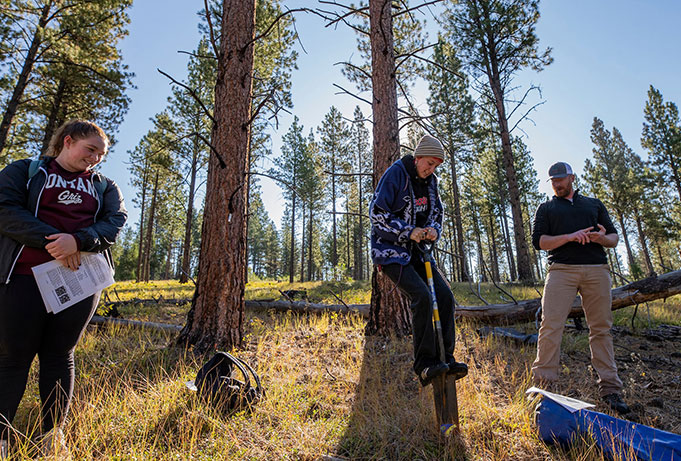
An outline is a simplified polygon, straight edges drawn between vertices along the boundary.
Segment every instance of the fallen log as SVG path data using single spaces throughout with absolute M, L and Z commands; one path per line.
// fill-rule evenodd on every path
M 653 276 L 612 290 L 612 310 L 618 309 L 658 299 L 665 299 L 671 296 L 681 293 L 681 270 L 663 274 L 659 276 Z M 457 317 L 475 319 L 485 324 L 494 325 L 533 321 L 537 310 L 541 304 L 541 298 L 530 299 L 516 303 L 496 304 L 484 306 L 458 306 L 456 312 Z M 572 306 L 570 317 L 581 317 L 585 315 L 582 309 L 581 297 L 577 296 Z
M 110 324 L 118 325 L 142 328 L 148 328 L 167 331 L 178 332 L 183 328 L 181 325 L 176 325 L 153 322 L 149 322 L 116 318 L 94 315 L 90 321 L 90 324 L 97 325 L 112 325 Z
M 612 290 L 612 309 L 614 310 L 658 299 L 664 299 L 681 293 L 681 270 L 647 278 Z M 485 325 L 501 325 L 533 321 L 537 310 L 541 304 L 540 297 L 515 303 L 493 304 L 482 306 L 457 306 L 456 311 L 457 318 L 467 318 L 474 319 Z M 306 302 L 284 301 L 271 301 L 245 300 L 245 307 L 251 309 L 271 309 L 279 311 L 291 311 L 307 313 L 337 312 L 344 313 L 354 312 L 367 318 L 369 314 L 370 304 L 331 305 Z M 581 304 L 581 297 L 577 296 L 572 306 L 570 317 L 580 317 L 584 316 Z M 158 303 L 157 299 L 136 299 L 126 302 L 122 301 L 103 303 L 105 306 L 118 305 L 134 302 L 139 303 L 151 302 Z M 126 321 L 119 319 L 110 319 L 114 323 L 130 322 L 129 325 L 151 326 L 151 322 L 144 322 Z M 190 302 L 190 299 L 165 299 L 161 302 L 179 304 Z M 171 325 L 169 329 L 177 328 Z
M 245 300 L 245 307 L 252 309 L 271 309 L 279 311 L 286 311 L 290 310 L 298 312 L 311 313 L 319 313 L 331 311 L 333 312 L 348 313 L 352 312 L 357 313 L 368 319 L 370 306 L 369 304 L 349 304 L 351 305 L 336 304 L 332 305 L 315 303 L 287 301 L 269 301 Z

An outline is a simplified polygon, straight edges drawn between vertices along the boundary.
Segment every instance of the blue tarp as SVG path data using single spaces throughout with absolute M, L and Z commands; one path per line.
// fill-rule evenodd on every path
M 561 400 L 559 396 L 541 391 L 542 399 L 536 410 L 536 421 L 540 436 L 544 442 L 551 444 L 555 443 L 565 446 L 581 438 L 592 438 L 606 455 L 632 459 L 656 461 L 681 461 L 681 435 L 672 433 L 613 417 L 588 409 L 588 404 L 573 406 Z M 527 393 L 534 393 L 532 388 Z

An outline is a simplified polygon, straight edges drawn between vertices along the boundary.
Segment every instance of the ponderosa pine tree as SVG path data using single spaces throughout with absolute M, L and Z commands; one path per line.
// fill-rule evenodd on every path
M 389 166 L 399 159 L 400 153 L 396 75 L 393 33 L 392 0 L 369 0 L 370 26 L 372 102 L 373 122 L 373 183 L 375 188 L 380 178 Z M 392 334 L 403 335 L 411 333 L 411 316 L 406 297 L 394 288 L 394 284 L 374 267 L 372 278 L 372 289 L 370 315 L 366 328 L 367 334 L 377 334 L 386 336 Z
M 331 263 L 335 279 L 338 262 L 337 206 L 340 196 L 344 195 L 339 189 L 339 185 L 343 181 L 337 173 L 349 173 L 349 129 L 340 111 L 332 105 L 317 131 L 320 137 L 319 144 L 321 161 L 324 173 L 328 175 L 327 187 L 327 193 L 330 198 L 332 226 L 332 236 Z
M 463 281 L 469 280 L 460 200 L 459 182 L 460 170 L 470 163 L 470 151 L 475 123 L 474 102 L 468 91 L 468 80 L 463 73 L 461 64 L 452 45 L 440 39 L 434 49 L 432 60 L 433 64 L 429 65 L 427 77 L 429 88 L 428 103 L 431 115 L 430 120 L 436 135 L 443 143 L 449 162 L 448 168 L 450 189 L 442 195 L 447 201 L 453 217 L 456 245 L 456 279 Z
M 641 143 L 644 148 L 648 149 L 653 167 L 658 174 L 662 183 L 668 183 L 677 193 L 679 200 L 681 200 L 681 125 L 677 106 L 672 102 L 664 102 L 661 92 L 651 85 L 648 92 L 648 97 L 644 109 L 644 119 Z
M 10 0 L 7 6 L 6 14 L 13 18 L 11 28 L 21 30 L 21 40 L 16 41 L 12 54 L 17 61 L 6 69 L 17 69 L 16 73 L 3 76 L 6 82 L 11 80 L 11 88 L 0 125 L 0 152 L 5 158 L 9 154 L 3 151 L 7 145 L 14 120 L 24 102 L 31 101 L 33 110 L 41 101 L 44 105 L 40 110 L 48 132 L 58 125 L 61 118 L 86 117 L 97 120 L 112 133 L 120 122 L 127 108 L 128 100 L 124 92 L 130 85 L 131 74 L 127 72 L 122 64 L 116 44 L 128 32 L 125 28 L 129 21 L 126 10 L 132 4 L 132 0 L 113 0 L 105 2 L 50 0 L 39 2 L 28 0 Z M 20 133 L 40 147 L 43 142 L 43 135 L 39 136 Z M 26 98 L 25 94 L 32 79 L 38 86 L 33 91 L 32 98 Z M 24 124 L 24 130 L 37 129 L 34 124 Z M 34 78 L 36 71 L 42 71 L 43 78 Z M 92 80 L 90 85 L 86 84 L 88 78 Z
M 538 50 L 538 38 L 535 32 L 535 26 L 539 18 L 538 0 L 463 0 L 448 7 L 445 27 L 449 41 L 453 43 L 464 66 L 474 77 L 484 76 L 488 82 L 484 85 L 489 91 L 479 87 L 480 94 L 489 96 L 489 101 L 493 106 L 503 153 L 503 165 L 508 185 L 511 208 L 519 278 L 523 281 L 533 280 L 530 256 L 523 217 L 522 204 L 511 138 L 513 127 L 509 126 L 509 118 L 525 101 L 527 93 L 514 108 L 507 108 L 507 102 L 511 92 L 513 79 L 518 72 L 528 67 L 538 72 L 551 63 L 550 48 L 543 51 Z
M 640 269 L 635 257 L 630 243 L 627 225 L 627 219 L 631 211 L 632 195 L 631 178 L 628 172 L 630 167 L 631 149 L 626 145 L 618 129 L 613 127 L 612 133 L 607 130 L 600 119 L 594 117 L 591 132 L 591 139 L 594 145 L 593 152 L 593 160 L 589 159 L 585 160 L 584 173 L 586 189 L 595 197 L 600 199 L 614 216 L 619 225 L 621 234 L 626 248 L 630 274 L 636 279 L 640 274 Z
M 240 345 L 242 340 L 246 262 L 245 257 L 246 223 L 246 174 L 249 163 L 249 148 L 252 113 L 251 107 L 255 28 L 255 0 L 223 0 L 221 28 L 215 96 L 215 109 L 211 143 L 217 153 L 210 156 L 207 181 L 199 267 L 195 293 L 185 326 L 178 337 L 180 343 L 193 344 L 198 351 L 207 351 L 217 347 L 229 349 Z

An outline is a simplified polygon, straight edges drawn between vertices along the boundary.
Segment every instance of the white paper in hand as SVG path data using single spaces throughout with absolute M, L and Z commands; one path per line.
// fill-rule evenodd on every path
M 47 311 L 55 314 L 98 292 L 114 283 L 113 273 L 104 256 L 99 253 L 81 253 L 81 265 L 78 270 L 74 271 L 55 260 L 33 267 L 32 270 Z

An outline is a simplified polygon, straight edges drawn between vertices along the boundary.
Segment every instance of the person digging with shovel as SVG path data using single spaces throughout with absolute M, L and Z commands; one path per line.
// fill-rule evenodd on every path
M 435 264 L 431 261 L 433 281 L 442 329 L 445 361 L 441 360 L 432 317 L 433 302 L 427 279 L 424 256 L 417 246 L 421 242 L 433 244 L 440 238 L 443 211 L 438 191 L 437 178 L 433 173 L 444 160 L 444 150 L 440 141 L 426 134 L 419 142 L 412 155 L 407 155 L 388 168 L 380 179 L 369 209 L 372 226 L 371 235 L 371 255 L 374 263 L 410 299 L 413 321 L 414 369 L 423 387 L 427 386 L 435 377 L 446 373 L 454 375 L 457 379 L 465 376 L 468 372 L 467 364 L 455 361 L 453 354 L 455 342 L 454 309 L 454 298 L 448 283 Z

